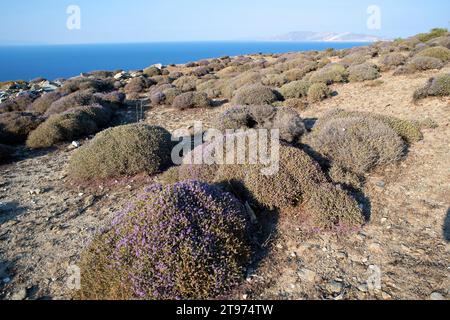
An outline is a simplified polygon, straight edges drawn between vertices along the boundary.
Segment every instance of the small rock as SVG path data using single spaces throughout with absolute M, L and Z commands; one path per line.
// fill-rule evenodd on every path
M 444 296 L 440 293 L 438 292 L 434 292 L 430 295 L 430 299 L 436 301 L 441 301 L 445 300 Z
M 375 184 L 380 188 L 384 188 L 386 184 L 385 183 L 384 181 L 380 181 Z
M 374 253 L 380 253 L 382 250 L 381 245 L 377 243 L 371 243 L 369 246 L 369 250 Z
M 249 295 L 245 294 L 242 296 L 243 300 L 247 300 L 248 296 Z
M 43 193 L 44 190 L 42 189 L 34 189 L 29 191 L 30 195 L 38 195 L 42 193 Z
M 381 221 L 382 225 L 383 224 L 387 222 L 387 218 L 382 218 Z
M 302 270 L 298 271 L 298 276 L 299 276 L 301 280 L 312 283 L 315 283 L 316 279 L 316 273 L 313 271 L 306 269 L 300 269 Z
M 368 291 L 368 287 L 367 284 L 362 284 L 358 285 L 357 289 L 362 292 L 366 292 Z
M 392 296 L 389 294 L 383 291 L 381 295 L 382 295 L 382 297 L 384 300 L 388 300 L 392 299 Z
M 85 194 L 83 193 L 79 193 L 78 196 L 81 197 Z
M 11 299 L 12 300 L 17 301 L 21 300 L 25 300 L 27 295 L 27 292 L 25 288 L 23 288 L 19 290 L 12 294 Z
M 343 284 L 339 282 L 335 281 L 332 281 L 326 285 L 326 288 L 329 292 L 334 294 L 341 293 L 341 292 L 343 288 Z
M 80 147 L 80 143 L 76 141 L 73 141 L 71 144 L 71 148 L 76 149 Z
M 8 277 L 6 277 L 1 280 L 6 284 L 10 282 L 12 280 Z

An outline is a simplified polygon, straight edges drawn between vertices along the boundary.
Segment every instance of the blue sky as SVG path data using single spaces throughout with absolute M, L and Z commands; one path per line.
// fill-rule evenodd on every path
M 2 1 L 2 17 L 0 21 L 0 44 L 22 43 L 105 43 L 128 42 L 214 40 L 239 40 L 283 34 L 292 31 L 328 31 L 349 32 L 378 35 L 391 38 L 404 37 L 429 30 L 434 27 L 450 27 L 450 0 L 310 0 L 306 1 L 298 0 L 167 0 L 42 0 L 29 1 Z M 81 10 L 81 30 L 67 30 L 66 23 L 68 17 L 66 10 L 69 5 L 78 5 Z M 378 5 L 381 10 L 381 30 L 369 30 L 366 23 L 368 16 L 366 10 L 371 5 Z

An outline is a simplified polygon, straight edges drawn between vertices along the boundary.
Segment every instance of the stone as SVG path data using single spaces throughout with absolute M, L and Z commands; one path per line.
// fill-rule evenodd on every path
M 20 289 L 14 293 L 12 294 L 11 299 L 12 300 L 16 301 L 25 300 L 27 295 L 27 292 L 25 288 L 21 288 L 23 289 Z
M 369 246 L 369 250 L 373 253 L 380 253 L 382 250 L 381 245 L 378 243 L 371 243 Z
M 316 281 L 316 274 L 314 271 L 307 269 L 302 269 L 298 271 L 298 276 L 299 276 L 301 280 L 306 281 L 304 282 L 315 283 Z
M 437 292 L 433 292 L 430 296 L 430 300 L 438 301 L 442 301 L 446 299 L 444 297 L 441 293 Z
M 343 288 L 343 284 L 339 282 L 335 281 L 332 281 L 326 285 L 326 289 L 331 293 L 336 294 L 341 293 L 341 292 Z

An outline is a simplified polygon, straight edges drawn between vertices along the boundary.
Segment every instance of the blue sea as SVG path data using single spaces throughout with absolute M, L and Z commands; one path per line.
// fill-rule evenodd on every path
M 364 45 L 368 43 L 362 43 L 280 42 L 166 42 L 162 43 L 128 44 L 63 45 L 23 46 L 0 46 L 0 81 L 17 80 L 29 80 L 39 77 L 43 77 L 51 80 L 59 78 L 66 78 L 78 75 L 83 72 L 98 70 L 131 70 L 142 69 L 152 64 L 161 63 L 165 65 L 185 63 L 202 59 L 219 57 L 227 55 L 232 56 L 257 53 L 283 53 L 296 51 L 323 50 L 330 48 L 341 49 Z

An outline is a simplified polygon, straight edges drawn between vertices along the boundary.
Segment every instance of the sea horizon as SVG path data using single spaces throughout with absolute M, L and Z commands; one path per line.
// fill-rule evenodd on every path
M 222 41 L 169 41 L 126 43 L 70 44 L 6 44 L 0 45 L 0 81 L 31 80 L 35 78 L 42 77 L 50 80 L 73 77 L 88 72 L 99 70 L 139 70 L 154 64 L 160 63 L 164 65 L 175 64 L 182 64 L 197 60 L 217 58 L 221 56 L 233 56 L 262 53 L 267 54 L 277 54 L 281 53 L 316 50 L 321 51 L 330 48 L 343 49 L 367 45 L 371 42 L 362 42 L 274 41 L 220 40 Z

